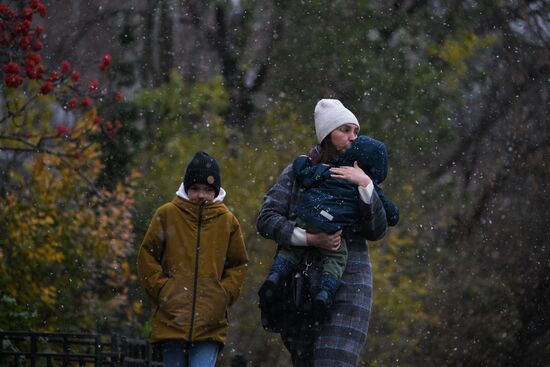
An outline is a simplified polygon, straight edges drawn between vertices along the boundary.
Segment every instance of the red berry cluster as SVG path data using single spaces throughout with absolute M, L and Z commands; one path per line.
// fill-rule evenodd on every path
M 46 6 L 39 0 L 32 0 L 18 10 L 11 9 L 7 4 L 0 4 L 0 45 L 3 54 L 7 56 L 7 60 L 1 67 L 4 72 L 4 81 L 7 86 L 13 88 L 19 87 L 23 82 L 25 77 L 34 80 L 39 80 L 44 78 L 45 67 L 41 64 L 42 58 L 38 53 L 44 46 L 40 38 L 44 30 L 40 25 L 36 25 L 33 29 L 32 23 L 34 14 L 38 14 L 42 17 L 46 17 Z
M 79 107 L 88 108 L 94 105 L 94 98 L 101 96 L 100 83 L 97 79 L 91 80 L 87 86 L 87 90 L 82 90 L 82 86 L 78 85 L 81 75 L 79 71 L 73 69 L 69 61 L 63 60 L 57 68 L 47 69 L 42 62 L 43 58 L 40 53 L 43 48 L 42 38 L 44 31 L 43 27 L 39 25 L 33 26 L 33 16 L 38 15 L 42 18 L 46 17 L 46 6 L 39 0 L 24 0 L 12 9 L 8 4 L 0 3 L 0 63 L 4 84 L 10 88 L 20 88 L 26 80 L 34 80 L 39 82 L 39 93 L 45 95 L 55 92 L 56 88 L 65 85 L 70 87 L 55 95 L 68 111 Z M 111 55 L 105 54 L 99 65 L 99 69 L 104 72 L 108 69 L 112 61 Z M 102 119 L 98 117 L 99 123 L 104 131 L 110 132 L 118 128 L 120 123 L 114 125 L 110 122 L 103 123 Z M 61 125 L 57 129 L 57 137 L 66 135 L 70 132 L 65 126 Z M 116 103 L 120 102 L 125 98 L 120 91 L 115 94 L 114 99 Z

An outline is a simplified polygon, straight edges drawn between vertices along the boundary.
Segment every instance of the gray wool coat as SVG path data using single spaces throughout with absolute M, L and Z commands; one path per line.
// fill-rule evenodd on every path
M 367 240 L 375 241 L 380 239 L 385 235 L 387 228 L 386 216 L 382 203 L 374 189 L 370 205 L 360 201 L 360 217 L 356 225 L 343 233 L 348 249 L 348 261 L 342 277 L 340 287 L 336 294 L 332 308 L 330 320 L 319 328 L 312 328 L 308 320 L 281 333 L 284 344 L 291 354 L 294 366 L 331 366 L 357 366 L 365 346 L 372 302 L 372 270 L 369 255 Z M 278 246 L 291 247 L 291 238 L 295 225 L 291 216 L 304 191 L 295 179 L 291 164 L 284 169 L 277 182 L 266 194 L 257 219 L 257 229 L 263 237 L 275 240 Z

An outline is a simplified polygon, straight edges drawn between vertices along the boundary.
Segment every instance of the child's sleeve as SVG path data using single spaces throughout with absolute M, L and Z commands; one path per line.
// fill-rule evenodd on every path
M 298 157 L 294 160 L 292 168 L 295 175 L 299 183 L 306 189 L 319 185 L 323 181 L 328 178 L 330 178 L 330 174 L 329 172 L 330 166 L 325 164 L 313 164 L 308 156 L 302 156 L 304 155 Z
M 292 170 L 295 176 L 299 183 L 303 184 L 303 181 L 307 179 L 309 175 L 309 173 L 311 166 L 311 161 L 308 156 L 303 155 L 299 155 L 294 161 L 292 165 Z
M 138 254 L 137 263 L 138 276 L 144 289 L 150 298 L 154 303 L 158 303 L 158 294 L 168 279 L 163 273 L 161 264 L 165 243 L 164 231 L 162 221 L 162 216 L 158 209 L 149 226 L 146 234 L 142 243 Z
M 398 223 L 400 216 L 400 212 L 397 206 L 385 196 L 382 189 L 374 182 L 374 188 L 378 195 L 384 207 L 386 214 L 387 221 L 389 226 L 394 226 Z
M 247 265 L 249 260 L 245 246 L 243 237 L 238 220 L 234 218 L 233 230 L 231 234 L 227 252 L 226 259 L 221 281 L 222 286 L 228 295 L 229 297 L 229 305 L 231 305 L 238 297 L 240 293 L 247 269 Z

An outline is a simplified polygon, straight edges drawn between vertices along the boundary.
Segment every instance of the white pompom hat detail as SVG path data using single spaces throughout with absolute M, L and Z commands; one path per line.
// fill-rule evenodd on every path
M 360 126 L 357 119 L 353 113 L 349 110 L 337 99 L 321 99 L 316 105 L 314 112 L 315 127 L 318 143 L 321 143 L 325 137 L 329 135 L 332 131 L 341 126 L 348 123 L 356 125 L 358 127 Z

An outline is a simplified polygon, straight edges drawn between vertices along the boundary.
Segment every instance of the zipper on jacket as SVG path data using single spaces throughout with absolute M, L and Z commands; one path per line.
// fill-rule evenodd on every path
M 195 264 L 194 273 L 194 282 L 192 302 L 191 317 L 191 322 L 190 322 L 188 342 L 192 342 L 192 333 L 194 326 L 195 317 L 196 301 L 197 292 L 198 284 L 198 269 L 199 265 L 200 245 L 200 237 L 202 217 L 202 209 L 204 202 L 201 202 L 199 206 L 197 233 L 196 252 Z

